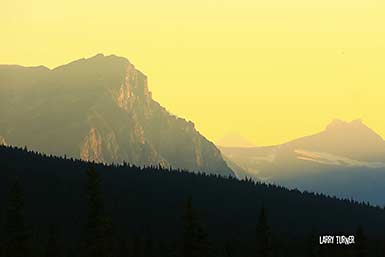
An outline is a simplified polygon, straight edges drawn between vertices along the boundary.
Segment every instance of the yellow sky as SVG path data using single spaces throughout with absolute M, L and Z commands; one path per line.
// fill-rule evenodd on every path
M 98 53 L 123 55 L 149 76 L 150 87 L 155 99 L 173 113 L 194 121 L 198 129 L 211 140 L 216 140 L 229 133 L 237 133 L 257 145 L 275 144 L 304 135 L 320 131 L 333 118 L 350 119 L 363 118 L 364 122 L 385 137 L 385 0 L 196 0 L 192 1 L 170 0 L 111 0 L 107 1 L 87 0 L 80 1 L 24 0 L 0 0 L 0 63 L 15 63 L 25 65 L 44 65 L 52 67 L 83 57 L 88 57 Z

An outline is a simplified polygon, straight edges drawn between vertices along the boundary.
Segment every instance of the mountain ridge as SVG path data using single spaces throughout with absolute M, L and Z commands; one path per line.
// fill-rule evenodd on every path
M 250 148 L 233 148 L 219 147 L 229 165 L 240 178 L 249 177 L 257 180 L 280 184 L 287 187 L 319 192 L 346 197 L 353 197 L 360 200 L 369 201 L 381 205 L 385 204 L 385 198 L 380 196 L 385 192 L 382 188 L 380 181 L 385 181 L 385 142 L 378 134 L 368 127 L 360 120 L 354 120 L 350 122 L 346 122 L 339 120 L 333 120 L 322 132 L 292 140 L 280 145 Z
M 127 58 L 110 55 L 98 54 L 90 58 L 82 58 L 53 69 L 13 67 L 10 73 L 8 68 L 0 68 L 0 90 L 1 110 L 0 135 L 8 144 L 22 146 L 26 145 L 30 148 L 50 154 L 77 157 L 98 162 L 119 163 L 126 161 L 139 165 L 160 165 L 224 175 L 234 174 L 224 161 L 219 150 L 196 130 L 193 123 L 171 114 L 154 99 L 148 87 L 147 76 L 136 68 Z

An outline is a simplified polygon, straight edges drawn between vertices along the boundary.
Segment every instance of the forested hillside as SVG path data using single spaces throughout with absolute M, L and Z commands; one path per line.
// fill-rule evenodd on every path
M 179 256 L 183 257 L 228 256 L 357 256 L 357 252 L 365 251 L 366 256 L 381 256 L 383 237 L 385 233 L 385 210 L 360 203 L 286 189 L 278 186 L 256 183 L 248 180 L 240 181 L 232 177 L 220 177 L 216 175 L 196 174 L 185 171 L 149 167 L 141 168 L 127 164 L 118 166 L 89 163 L 83 161 L 42 155 L 17 148 L 0 146 L 0 202 L 2 251 L 5 256 L 52 256 L 52 252 L 60 253 L 55 256 Z M 361 225 L 355 245 L 327 247 L 318 245 L 318 235 L 353 235 Z

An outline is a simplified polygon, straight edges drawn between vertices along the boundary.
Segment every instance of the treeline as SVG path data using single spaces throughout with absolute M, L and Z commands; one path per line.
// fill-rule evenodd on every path
M 55 256 L 88 257 L 124 257 L 179 257 L 232 256 L 236 257 L 293 256 L 384 256 L 384 241 L 381 233 L 384 229 L 385 212 L 380 208 L 298 191 L 291 191 L 280 187 L 247 181 L 239 181 L 233 178 L 222 178 L 157 167 L 138 168 L 127 164 L 116 165 L 91 164 L 76 160 L 46 156 L 21 149 L 0 147 L 0 205 L 3 214 L 1 234 L 1 257 Z M 356 234 L 356 244 L 348 246 L 319 246 L 319 235 L 326 234 Z
M 110 256 L 123 257 L 147 257 L 164 256 L 197 257 L 220 256 L 232 257 L 239 256 L 252 256 L 261 257 L 278 256 L 279 251 L 275 250 L 265 208 L 261 208 L 258 221 L 255 227 L 255 242 L 250 248 L 244 248 L 240 242 L 230 241 L 223 242 L 223 248 L 214 249 L 215 245 L 210 243 L 209 237 L 197 211 L 193 206 L 192 198 L 187 199 L 183 213 L 180 240 L 171 243 L 166 240 L 160 241 L 154 241 L 148 233 L 146 238 L 141 235 L 134 235 L 130 241 L 125 238 L 118 238 L 114 233 L 112 220 L 106 213 L 100 185 L 100 178 L 97 172 L 92 168 L 87 171 L 88 180 L 87 185 L 88 211 L 87 220 L 84 226 L 82 239 L 77 248 L 69 255 L 65 243 L 60 236 L 60 229 L 61 223 L 52 224 L 46 240 L 40 241 L 32 240 L 32 233 L 24 221 L 24 198 L 19 179 L 15 178 L 12 184 L 8 203 L 0 252 L 2 257 L 16 257 L 43 256 L 47 257 L 60 256 L 105 257 Z M 342 251 L 336 248 L 330 248 L 317 246 L 315 235 L 295 248 L 291 247 L 290 251 L 285 253 L 280 248 L 282 256 L 349 256 L 368 256 L 368 247 L 366 238 L 361 227 L 359 227 L 356 234 L 356 241 L 354 247 L 346 248 Z

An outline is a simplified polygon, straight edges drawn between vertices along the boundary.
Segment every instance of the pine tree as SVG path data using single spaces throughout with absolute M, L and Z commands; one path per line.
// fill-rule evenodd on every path
M 183 246 L 182 244 L 183 257 L 193 257 L 197 255 L 193 252 L 194 250 L 194 241 L 195 233 L 196 219 L 194 211 L 192 207 L 192 200 L 190 196 L 187 201 L 187 203 L 185 207 L 183 219 L 184 225 L 183 230 L 184 228 L 183 235 Z
M 129 257 L 130 255 L 128 243 L 126 239 L 120 239 L 118 245 L 118 252 L 117 257 Z
M 190 196 L 187 202 L 184 213 L 183 218 L 184 223 L 183 240 L 182 250 L 183 252 L 183 257 L 204 257 L 209 255 L 209 247 L 207 234 L 199 220 L 199 219 L 192 205 L 192 200 Z
M 362 226 L 359 226 L 357 229 L 355 237 L 355 256 L 358 257 L 363 257 L 367 256 L 367 249 L 366 240 L 367 240 L 363 230 Z
M 151 232 L 149 228 L 150 227 L 147 227 L 146 232 L 146 238 L 144 244 L 144 256 L 147 257 L 153 257 L 154 255 L 154 244 Z
M 208 235 L 202 224 L 198 223 L 197 230 L 197 240 L 198 256 L 203 257 L 207 257 L 209 254 L 210 248 L 208 240 Z
M 61 250 L 59 244 L 59 233 L 57 228 L 55 225 L 51 225 L 49 232 L 49 235 L 46 247 L 45 254 L 46 257 L 53 257 L 51 256 L 59 257 L 62 255 Z
M 272 256 L 271 237 L 270 233 L 270 229 L 267 220 L 266 211 L 264 207 L 262 207 L 260 213 L 259 219 L 256 231 L 257 233 L 257 248 L 256 257 L 268 257 Z
M 314 257 L 318 256 L 317 249 L 317 234 L 314 228 L 313 227 L 309 235 L 307 236 L 305 244 L 306 244 L 305 248 L 306 252 L 306 256 L 309 257 Z
M 234 242 L 231 240 L 229 240 L 225 242 L 224 249 L 224 256 L 227 257 L 234 257 L 235 255 L 235 251 Z
M 132 249 L 132 257 L 143 257 L 143 251 L 144 253 L 143 244 L 142 238 L 139 235 L 135 235 L 133 238 Z
M 240 235 L 239 231 L 236 232 L 234 231 L 233 230 L 230 236 L 227 240 L 224 241 L 223 252 L 224 250 L 224 257 L 232 257 L 239 256 L 241 252 L 241 242 L 239 239 Z
M 178 250 L 179 250 L 178 245 L 179 247 L 179 242 L 171 241 L 167 242 L 162 240 L 160 240 L 158 244 L 157 251 L 157 256 L 164 257 L 181 257 Z
M 21 187 L 19 179 L 15 178 L 11 186 L 8 205 L 6 212 L 6 217 L 4 231 L 5 238 L 4 243 L 4 257 L 26 257 L 30 256 L 29 239 L 29 234 L 26 228 L 24 217 L 24 198 Z
M 104 204 L 103 203 L 100 186 L 100 178 L 97 172 L 92 168 L 87 170 L 88 181 L 87 185 L 88 203 L 88 216 L 85 231 L 85 241 L 84 245 L 83 254 L 86 257 L 104 257 L 108 256 L 111 252 L 112 248 L 112 228 L 110 220 L 105 216 Z

